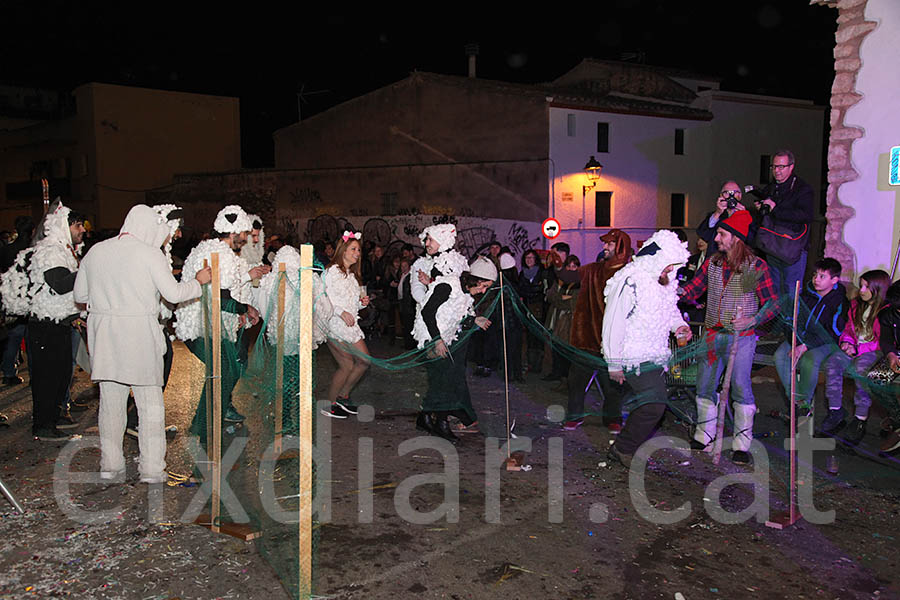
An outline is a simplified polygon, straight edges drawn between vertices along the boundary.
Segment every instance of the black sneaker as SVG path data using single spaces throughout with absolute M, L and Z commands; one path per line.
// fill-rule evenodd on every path
M 224 421 L 234 423 L 242 423 L 245 419 L 245 417 L 236 411 L 233 406 L 229 406 L 225 412 L 223 418 Z
M 611 444 L 607 453 L 607 460 L 611 463 L 616 463 L 630 470 L 633 456 L 631 455 L 621 453 L 616 447 L 615 444 Z
M 842 407 L 837 409 L 829 409 L 828 414 L 820 426 L 819 430 L 823 433 L 830 436 L 838 432 L 845 424 L 846 411 Z
M 67 410 L 58 417 L 56 425 L 57 429 L 71 429 L 77 427 L 79 423 L 73 418 L 68 410 Z
M 51 428 L 43 428 L 35 430 L 33 432 L 34 439 L 45 441 L 64 441 L 68 440 L 70 436 L 61 431 L 57 427 Z
M 743 465 L 748 464 L 752 461 L 749 453 L 745 451 L 733 451 L 731 459 L 733 463 Z
M 333 418 L 345 419 L 352 415 L 356 415 L 358 411 L 356 407 L 350 404 L 347 404 L 336 401 L 332 405 L 330 411 L 322 410 L 321 413 L 326 416 Z
M 848 425 L 843 435 L 844 442 L 850 445 L 855 446 L 859 444 L 865 434 L 867 421 L 854 417 Z
M 5 385 L 19 385 L 24 383 L 24 379 L 17 375 L 12 376 L 4 376 L 2 379 L 2 383 Z
M 358 407 L 349 402 L 349 398 L 338 398 L 335 402 L 344 412 L 350 415 L 354 415 L 358 414 Z

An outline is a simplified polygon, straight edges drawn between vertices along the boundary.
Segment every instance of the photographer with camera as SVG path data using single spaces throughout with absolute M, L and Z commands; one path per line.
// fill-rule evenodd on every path
M 764 223 L 760 226 L 777 231 L 783 240 L 786 234 L 797 241 L 791 243 L 803 244 L 802 250 L 798 249 L 799 257 L 794 260 L 784 260 L 767 248 L 762 237 L 762 229 L 756 246 L 767 253 L 767 260 L 776 291 L 780 295 L 793 292 L 796 282 L 802 280 L 805 271 L 809 246 L 809 229 L 815 217 L 813 191 L 810 185 L 794 174 L 795 157 L 789 150 L 778 150 L 774 155 L 771 167 L 774 181 L 761 191 L 747 189 L 761 200 L 755 203 L 764 221 L 768 221 L 771 225 Z
M 716 202 L 716 209 L 708 214 L 701 222 L 696 230 L 697 235 L 707 243 L 708 249 L 706 256 L 714 256 L 718 251 L 718 247 L 715 241 L 718 221 L 729 217 L 739 210 L 747 210 L 742 203 L 742 194 L 741 189 L 737 182 L 730 180 L 723 184 Z M 752 227 L 751 229 L 751 240 L 752 238 Z

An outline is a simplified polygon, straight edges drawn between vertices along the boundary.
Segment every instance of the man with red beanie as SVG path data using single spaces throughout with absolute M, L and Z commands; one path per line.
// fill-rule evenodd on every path
M 715 240 L 720 251 L 705 262 L 691 281 L 679 290 L 683 300 L 694 300 L 707 292 L 705 323 L 708 353 L 698 359 L 697 400 L 698 420 L 691 446 L 696 450 L 711 451 L 716 432 L 717 406 L 718 397 L 716 388 L 725 367 L 737 332 L 737 347 L 732 374 L 731 391 L 734 413 L 733 462 L 743 465 L 750 462 L 749 448 L 753 438 L 753 423 L 756 410 L 751 381 L 752 368 L 758 336 L 755 329 L 777 314 L 777 296 L 767 263 L 756 256 L 746 243 L 752 219 L 750 212 L 742 210 L 719 222 Z

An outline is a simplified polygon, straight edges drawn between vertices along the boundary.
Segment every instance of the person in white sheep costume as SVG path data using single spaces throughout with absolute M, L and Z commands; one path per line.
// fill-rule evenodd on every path
M 616 273 L 608 282 L 604 293 L 606 306 L 602 330 L 602 348 L 611 379 L 619 383 L 628 382 L 630 401 L 637 403 L 609 452 L 610 459 L 630 467 L 632 456 L 653 431 L 666 409 L 666 394 L 664 370 L 671 356 L 669 340 L 671 332 L 685 340 L 690 339 L 691 331 L 677 307 L 677 280 L 672 273 L 690 257 L 686 243 L 680 241 L 674 232 L 662 229 L 650 237 L 632 261 Z
M 75 303 L 72 292 L 79 263 L 77 251 L 81 244 L 84 231 L 84 218 L 58 202 L 44 218 L 43 238 L 35 244 L 29 267 L 29 279 L 32 283 L 34 291 L 30 307 L 30 318 L 27 335 L 29 341 L 33 407 L 33 433 L 38 439 L 53 440 L 67 437 L 56 429 L 60 416 L 68 411 L 65 405 L 72 374 L 72 349 L 73 329 L 80 312 Z
M 247 263 L 252 268 L 262 265 L 265 252 L 265 237 L 263 225 L 261 218 L 257 215 L 253 214 L 247 214 L 251 224 L 251 230 L 247 242 L 241 250 L 240 255 Z
M 158 320 L 160 296 L 174 303 L 200 297 L 202 284 L 210 281 L 210 269 L 203 269 L 193 278 L 177 282 L 161 249 L 165 239 L 170 236 L 170 229 L 163 216 L 146 205 L 137 205 L 131 208 L 118 235 L 94 245 L 82 261 L 74 286 L 74 299 L 87 306 L 89 316 L 87 326 L 91 365 L 91 378 L 100 384 L 99 430 L 101 445 L 101 479 L 116 479 L 124 475 L 126 463 L 122 450 L 122 440 L 126 425 L 126 409 L 129 391 L 133 392 L 141 421 L 139 436 L 141 481 L 147 483 L 164 483 L 167 479 L 164 460 L 166 451 L 163 392 L 166 339 Z
M 458 441 L 448 422 L 449 415 L 459 419 L 461 427 L 474 431 L 477 426 L 477 416 L 472 404 L 466 380 L 466 360 L 467 338 L 459 339 L 462 331 L 476 325 L 485 330 L 491 323 L 483 317 L 474 318 L 473 296 L 483 294 L 497 278 L 497 268 L 487 259 L 479 258 L 470 266 L 463 256 L 453 249 L 456 239 L 456 227 L 450 223 L 426 228 L 420 236 L 430 259 L 431 269 L 429 273 L 419 272 L 416 278 L 427 287 L 422 301 L 418 304 L 412 333 L 420 348 L 430 346 L 428 355 L 439 358 L 426 363 L 428 388 L 416 421 L 417 428 L 455 443 Z
M 245 419 L 232 405 L 231 394 L 241 374 L 246 359 L 245 350 L 239 337 L 241 329 L 255 325 L 259 320 L 259 312 L 250 303 L 250 276 L 247 264 L 237 253 L 246 242 L 252 225 L 245 211 L 239 205 L 228 205 L 219 212 L 214 223 L 215 238 L 202 241 L 189 253 L 182 270 L 182 280 L 190 280 L 204 267 L 204 260 L 211 264 L 211 254 L 218 253 L 222 307 L 221 319 L 222 325 L 222 418 L 227 423 L 240 423 Z M 201 298 L 179 303 L 176 309 L 176 334 L 199 359 L 204 360 L 206 336 L 204 331 Z M 205 442 L 206 432 L 205 389 L 190 429 Z
M 262 309 L 265 313 L 265 341 L 271 352 L 266 352 L 265 356 L 274 357 L 278 341 L 279 322 L 283 322 L 284 375 L 283 396 L 283 431 L 290 434 L 296 433 L 298 422 L 298 405 L 296 399 L 300 329 L 299 324 L 301 264 L 299 250 L 290 246 L 283 246 L 273 257 L 274 268 L 260 280 L 259 295 Z M 327 340 L 328 323 L 333 313 L 333 307 L 325 292 L 324 285 L 319 274 L 312 272 L 313 327 L 312 334 L 313 350 Z M 285 293 L 284 316 L 279 318 L 278 311 L 279 284 L 281 280 L 279 269 L 280 264 L 285 264 Z M 254 352 L 260 353 L 259 341 Z M 316 268 L 321 269 L 317 262 Z

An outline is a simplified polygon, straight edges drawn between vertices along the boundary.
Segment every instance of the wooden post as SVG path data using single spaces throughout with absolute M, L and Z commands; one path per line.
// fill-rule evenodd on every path
M 789 427 L 790 443 L 789 457 L 790 465 L 789 500 L 789 511 L 776 516 L 766 522 L 766 526 L 778 529 L 782 529 L 795 523 L 799 518 L 797 502 L 797 479 L 796 426 L 796 405 L 795 401 L 796 381 L 796 370 L 797 362 L 795 358 L 797 339 L 797 321 L 798 317 L 800 280 L 795 283 L 795 289 L 792 322 L 790 386 L 790 423 Z M 813 482 L 808 482 L 811 486 Z
M 503 460 L 507 471 L 521 471 L 522 455 L 518 453 L 516 457 L 511 454 L 510 410 L 509 403 L 509 377 L 508 368 L 509 366 L 507 344 L 504 297 L 505 289 L 502 272 L 499 273 L 500 291 L 501 315 L 501 323 L 503 346 L 504 372 L 506 415 L 507 445 L 507 458 Z
M 280 263 L 278 269 L 278 285 L 277 324 L 276 362 L 275 369 L 275 415 L 274 438 L 274 451 L 276 456 L 280 455 L 282 450 L 283 418 L 284 346 L 285 314 L 286 268 L 285 263 Z
M 313 497 L 312 482 L 312 421 L 313 417 L 312 362 L 312 317 L 313 283 L 312 279 L 313 247 L 305 243 L 301 248 L 300 294 L 299 380 L 298 414 L 299 436 L 299 511 L 298 580 L 300 593 L 309 595 L 312 591 L 312 502 Z
M 731 380 L 733 369 L 733 365 L 737 351 L 737 347 L 739 338 L 739 333 L 735 331 L 727 363 L 722 390 L 719 396 L 717 407 L 717 420 L 716 437 L 713 448 L 713 464 L 719 465 L 721 457 L 723 442 L 726 410 L 730 399 L 730 394 Z M 735 316 L 735 320 L 741 317 L 741 308 L 738 307 Z
M 221 379 L 222 372 L 221 359 L 222 334 L 221 327 L 221 306 L 219 257 L 218 253 L 211 253 L 211 260 L 212 277 L 211 282 L 211 327 L 212 373 L 212 414 L 207 414 L 208 418 L 212 420 L 212 438 L 208 440 L 208 445 L 211 449 L 212 472 L 213 480 L 211 499 L 211 527 L 214 532 L 219 533 L 219 508 L 221 489 L 221 426 L 222 412 Z

